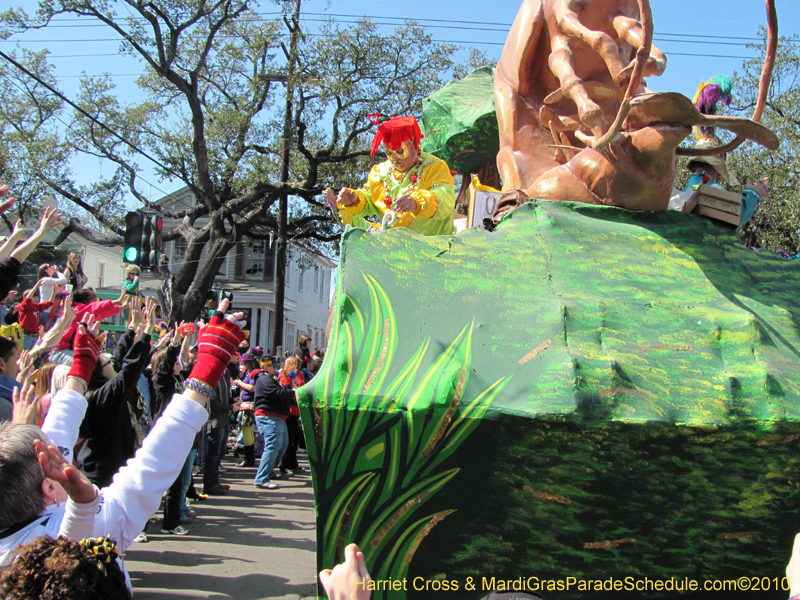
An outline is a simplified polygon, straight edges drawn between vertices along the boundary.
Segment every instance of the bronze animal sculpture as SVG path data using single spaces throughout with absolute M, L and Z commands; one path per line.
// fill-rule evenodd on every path
M 773 150 L 779 146 L 777 136 L 759 123 L 771 71 L 769 51 L 762 79 L 762 93 L 753 119 L 702 115 L 686 97 L 676 93 L 648 93 L 643 77 L 662 74 L 667 64 L 664 54 L 652 45 L 652 21 L 648 0 L 525 0 L 511 29 L 495 75 L 495 96 L 500 133 L 500 151 L 496 160 L 505 190 L 522 189 L 531 197 L 611 205 L 633 209 L 666 210 L 669 201 L 679 144 L 690 134 L 692 125 L 707 125 L 734 131 L 738 143 L 749 138 Z M 770 28 L 771 56 L 773 64 L 778 29 L 773 0 L 767 0 Z

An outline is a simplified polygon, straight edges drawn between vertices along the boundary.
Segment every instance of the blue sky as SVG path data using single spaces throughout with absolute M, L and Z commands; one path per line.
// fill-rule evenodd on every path
M 657 91 L 677 91 L 691 97 L 701 80 L 723 72 L 730 75 L 740 68 L 744 58 L 753 56 L 754 51 L 743 45 L 757 36 L 758 26 L 766 23 L 764 0 L 706 0 L 702 2 L 686 0 L 652 0 L 657 44 L 668 55 L 668 65 L 664 76 L 647 80 L 649 87 Z M 302 5 L 304 30 L 314 30 L 322 13 L 353 16 L 338 17 L 341 21 L 367 15 L 382 23 L 400 23 L 399 19 L 410 18 L 425 22 L 435 40 L 472 43 L 496 59 L 500 55 L 507 31 L 515 17 L 520 5 L 519 0 L 466 0 L 462 2 L 446 0 L 398 2 L 383 0 L 304 0 Z M 60 79 L 61 90 L 71 97 L 76 95 L 78 77 L 83 73 L 94 75 L 106 72 L 111 74 L 123 98 L 134 98 L 136 91 L 133 81 L 141 69 L 135 59 L 117 55 L 118 43 L 110 40 L 110 32 L 102 27 L 77 27 L 74 21 L 44 30 L 12 38 L 32 49 L 49 48 Z M 791 35 L 800 31 L 800 3 L 795 0 L 776 0 L 781 35 Z M 113 166 L 93 158 L 75 162 L 75 175 L 83 182 L 111 173 Z M 160 190 L 170 192 L 182 186 L 178 183 L 159 181 L 150 171 L 144 176 L 153 186 L 143 190 L 157 200 Z M 0 10 L 21 5 L 32 13 L 36 3 L 1 0 Z M 263 2 L 257 10 L 263 13 L 275 13 L 280 9 L 274 2 Z M 0 48 L 10 50 L 15 44 L 2 41 Z M 148 160 L 141 158 L 140 164 L 146 168 Z M 122 16 L 127 14 L 123 7 L 118 13 Z

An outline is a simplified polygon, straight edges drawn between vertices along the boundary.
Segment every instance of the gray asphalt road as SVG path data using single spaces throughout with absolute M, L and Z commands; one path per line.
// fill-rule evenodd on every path
M 259 490 L 252 485 L 256 469 L 239 469 L 232 467 L 240 461 L 227 457 L 223 462 L 227 470 L 221 474 L 221 481 L 232 486 L 229 495 L 191 504 L 198 514 L 193 523 L 185 526 L 191 532 L 186 536 L 160 534 L 161 519 L 148 525 L 149 543 L 135 544 L 127 551 L 125 564 L 131 576 L 135 600 L 165 600 L 179 598 L 255 600 L 267 598 L 294 599 L 316 596 L 314 503 L 311 479 L 305 454 L 298 456 L 307 473 L 279 483 L 278 490 Z M 201 477 L 195 477 L 196 486 L 201 484 Z

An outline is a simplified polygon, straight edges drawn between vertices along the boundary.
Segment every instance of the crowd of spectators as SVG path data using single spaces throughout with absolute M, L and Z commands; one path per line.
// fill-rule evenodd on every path
M 77 254 L 71 254 L 63 270 L 52 264 L 41 264 L 36 285 L 15 295 L 22 264 L 39 242 L 61 223 L 58 211 L 48 208 L 34 234 L 25 240 L 19 221 L 0 249 L 0 315 L 5 327 L 0 333 L 0 575 L 1 598 L 131 598 L 131 583 L 120 558 L 133 543 L 147 541 L 147 524 L 163 503 L 162 534 L 188 535 L 188 526 L 197 515 L 187 500 L 227 494 L 231 487 L 221 481 L 221 459 L 232 439 L 244 458 L 240 468 L 255 468 L 254 485 L 268 491 L 278 486 L 271 482 L 302 470 L 296 458 L 303 432 L 294 392 L 315 374 L 325 354 L 319 349 L 309 350 L 306 336 L 287 361 L 246 344 L 241 312 L 225 316 L 230 303 L 225 299 L 207 323 L 177 323 L 157 334 L 157 302 L 138 295 L 138 269 L 129 269 L 119 299 L 99 300 L 87 280 Z M 98 329 L 102 320 L 123 313 L 127 329 L 112 342 Z M 202 487 L 194 488 L 193 467 L 202 471 Z M 14 202 L 0 204 L 1 213 Z

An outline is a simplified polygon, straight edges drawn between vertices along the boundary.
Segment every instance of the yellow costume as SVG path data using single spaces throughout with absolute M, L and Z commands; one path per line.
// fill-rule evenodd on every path
M 389 160 L 374 166 L 371 171 L 366 185 L 362 189 L 354 190 L 358 198 L 358 202 L 351 206 L 337 205 L 343 224 L 352 224 L 355 216 L 383 215 L 390 209 L 392 202 L 402 195 L 407 194 L 413 197 L 417 204 L 417 210 L 413 212 L 399 213 L 394 227 L 407 227 L 414 231 L 427 235 L 450 235 L 454 233 L 453 223 L 455 200 L 455 184 L 447 164 L 435 156 L 421 151 L 419 163 L 404 173 L 396 171 Z

